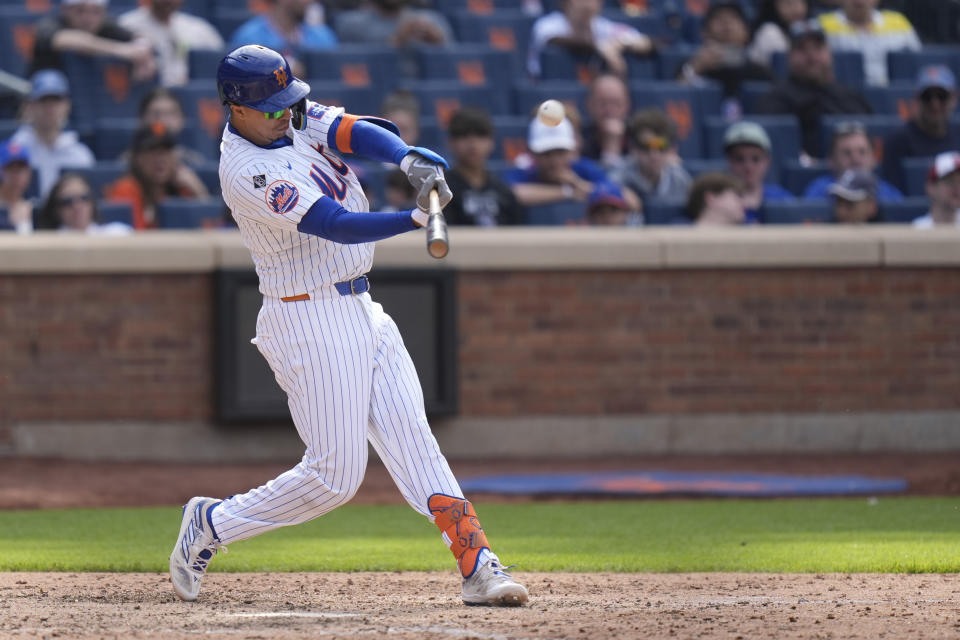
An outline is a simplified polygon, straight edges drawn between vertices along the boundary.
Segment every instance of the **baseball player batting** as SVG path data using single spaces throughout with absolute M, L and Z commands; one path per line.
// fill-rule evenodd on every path
M 287 397 L 292 418 L 306 449 L 299 464 L 264 485 L 223 500 L 194 496 L 184 507 L 178 538 L 169 560 L 174 591 L 182 600 L 195 601 L 210 560 L 223 545 L 321 516 L 350 500 L 360 486 L 367 462 L 367 441 L 373 445 L 408 504 L 438 526 L 462 573 L 462 601 L 472 605 L 521 605 L 529 599 L 527 589 L 513 580 L 492 551 L 470 502 L 466 500 L 426 421 L 421 384 L 394 322 L 368 294 L 374 242 L 427 225 L 431 190 L 436 189 L 442 207 L 453 197 L 444 179 L 445 159 L 427 149 L 405 145 L 391 122 L 307 101 L 310 86 L 293 76 L 289 65 L 278 52 L 254 44 L 230 51 L 218 64 L 218 91 L 230 114 L 222 136 L 219 174 L 224 199 L 254 260 L 263 299 L 253 342 L 269 364 Z M 356 175 L 338 154 L 351 153 L 371 159 L 399 164 L 418 192 L 417 209 L 387 213 L 371 212 Z

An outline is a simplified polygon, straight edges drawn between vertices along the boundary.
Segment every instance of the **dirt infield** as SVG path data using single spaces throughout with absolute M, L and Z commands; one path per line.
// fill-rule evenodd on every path
M 142 638 L 176 640 L 196 638 L 278 640 L 313 637 L 334 638 L 378 637 L 402 640 L 434 639 L 581 638 L 864 638 L 957 638 L 960 634 L 960 578 L 955 575 L 759 575 L 747 574 L 616 575 L 529 574 L 521 576 L 531 589 L 531 604 L 518 610 L 465 607 L 459 603 L 457 578 L 451 573 L 259 574 L 209 574 L 199 601 L 185 604 L 176 599 L 164 574 L 58 574 L 0 573 L 0 638 L 67 638 L 80 640 Z
M 195 638 L 269 640 L 375 637 L 406 639 L 619 638 L 865 638 L 960 638 L 960 575 L 599 574 L 516 573 L 531 591 L 531 604 L 518 610 L 464 607 L 459 598 L 459 579 L 452 573 L 210 574 L 198 602 L 186 604 L 175 599 L 166 574 L 100 574 L 0 573 L 0 638 L 127 639 L 187 640 Z M 3 460 L 0 466 L 0 509 L 180 504 L 193 495 L 222 496 L 240 492 L 274 477 L 293 464 L 187 465 L 81 463 L 52 460 Z M 634 469 L 760 471 L 806 474 L 860 474 L 908 479 L 911 495 L 960 495 L 960 465 L 955 454 L 932 455 L 704 457 L 547 461 L 453 461 L 452 466 L 459 478 L 496 472 Z M 372 462 L 355 501 L 371 504 L 403 502 L 381 464 Z M 477 501 L 504 501 L 504 497 L 472 496 Z

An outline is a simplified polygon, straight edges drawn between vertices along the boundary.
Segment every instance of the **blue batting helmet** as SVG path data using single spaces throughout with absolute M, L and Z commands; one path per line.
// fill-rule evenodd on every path
M 289 64 L 280 53 L 260 45 L 246 45 L 231 51 L 220 61 L 217 71 L 217 86 L 222 102 L 243 105 L 262 112 L 273 112 L 288 108 L 306 98 L 310 89 L 309 85 L 293 76 Z

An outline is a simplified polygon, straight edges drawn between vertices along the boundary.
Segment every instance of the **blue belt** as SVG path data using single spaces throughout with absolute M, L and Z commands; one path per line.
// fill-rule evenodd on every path
M 355 295 L 367 292 L 370 288 L 369 278 L 365 275 L 359 277 L 349 281 L 345 281 L 334 284 L 335 289 L 342 295 Z M 310 294 L 306 293 L 292 296 L 282 297 L 281 300 L 285 302 L 305 301 L 311 299 Z

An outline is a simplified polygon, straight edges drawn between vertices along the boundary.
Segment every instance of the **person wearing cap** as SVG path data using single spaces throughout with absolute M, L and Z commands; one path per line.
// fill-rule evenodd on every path
M 742 198 L 742 185 L 737 177 L 719 172 L 706 172 L 696 177 L 691 186 L 685 209 L 686 216 L 697 226 L 719 226 L 742 225 L 746 219 L 745 209 Z
M 828 187 L 828 193 L 832 198 L 834 222 L 844 224 L 857 224 L 882 222 L 877 197 L 878 182 L 872 172 L 860 169 L 850 169 L 843 172 L 836 181 Z
M 70 91 L 66 76 L 61 72 L 50 68 L 36 72 L 31 78 L 31 89 L 23 111 L 23 123 L 12 136 L 13 141 L 29 150 L 31 165 L 37 173 L 39 194 L 43 199 L 58 178 L 63 168 L 82 168 L 92 166 L 95 161 L 94 154 L 79 138 L 76 132 L 65 130 L 71 109 Z
M 803 194 L 803 198 L 822 199 L 827 198 L 830 185 L 838 180 L 846 170 L 855 169 L 875 173 L 877 162 L 871 140 L 863 123 L 855 120 L 839 122 L 834 128 L 830 155 L 828 159 L 831 175 L 816 178 L 808 185 Z M 895 202 L 903 200 L 903 194 L 893 185 L 879 178 L 877 182 L 877 196 L 880 202 Z
M 41 69 L 64 69 L 62 54 L 69 53 L 73 54 L 119 58 L 130 62 L 133 66 L 133 80 L 145 80 L 154 76 L 156 69 L 154 53 L 149 41 L 136 36 L 118 24 L 107 12 L 108 0 L 61 0 L 61 7 L 58 15 L 44 19 L 36 26 L 31 73 Z
M 748 56 L 751 60 L 768 68 L 772 67 L 772 60 L 775 53 L 786 53 L 789 48 L 789 25 L 809 18 L 809 6 L 807 0 L 762 0 L 757 10 L 748 51 Z
M 237 28 L 230 38 L 228 49 L 232 50 L 248 44 L 258 44 L 280 52 L 290 64 L 295 75 L 305 75 L 306 71 L 302 56 L 306 50 L 331 50 L 338 46 L 338 37 L 328 25 L 322 23 L 314 24 L 307 20 L 307 12 L 313 0 L 266 0 L 265 4 L 267 9 L 264 13 L 252 17 Z
M 681 68 L 678 75 L 678 81 L 697 86 L 707 80 L 719 83 L 729 104 L 736 104 L 735 109 L 740 111 L 735 99 L 743 82 L 752 81 L 768 82 L 774 80 L 769 69 L 749 59 L 747 55 L 750 33 L 745 11 L 739 0 L 713 0 L 704 15 L 701 28 L 702 45 Z
M 901 13 L 890 10 L 876 10 L 880 0 L 842 0 L 840 7 L 837 11 L 821 14 L 819 18 L 830 47 L 834 51 L 857 51 L 863 53 L 865 82 L 872 86 L 886 86 L 889 82 L 887 63 L 887 56 L 889 52 L 905 50 L 919 51 L 922 45 L 909 20 Z
M 167 87 L 185 85 L 189 80 L 189 51 L 194 50 L 219 50 L 225 47 L 223 38 L 213 25 L 203 19 L 180 10 L 184 0 L 146 0 L 137 8 L 120 15 L 118 22 L 120 26 L 150 42 L 157 56 L 160 85 Z
M 884 178 L 902 189 L 906 187 L 906 179 L 900 163 L 904 157 L 932 157 L 942 152 L 960 149 L 960 124 L 950 122 L 958 103 L 956 79 L 949 67 L 942 65 L 928 65 L 919 70 L 915 86 L 913 111 L 910 119 L 899 128 L 888 135 L 884 142 L 884 157 L 881 172 Z
M 926 184 L 926 192 L 930 202 L 930 209 L 928 213 L 913 220 L 912 224 L 915 228 L 954 227 L 960 226 L 960 152 L 954 151 L 948 151 L 937 155 L 931 165 L 928 174 Z
M 494 147 L 494 131 L 491 119 L 487 112 L 479 108 L 465 107 L 453 113 L 448 124 L 448 145 L 453 156 L 452 168 L 445 174 L 454 196 L 443 212 L 449 225 L 498 226 L 523 224 L 524 212 L 510 187 L 501 179 L 489 171 L 487 164 Z
M 692 180 L 677 153 L 677 127 L 660 107 L 635 111 L 628 123 L 627 137 L 630 149 L 628 158 L 618 167 L 611 171 L 611 178 L 635 194 L 644 202 L 651 198 L 671 200 L 684 200 Z
M 568 117 L 555 126 L 548 125 L 535 118 L 531 120 L 528 132 L 527 146 L 532 155 L 532 167 L 517 167 L 508 171 L 504 177 L 522 206 L 537 206 L 572 200 L 586 202 L 596 183 L 607 181 L 608 177 L 602 167 L 593 161 L 578 156 L 578 144 L 573 125 Z
M 0 143 L 0 229 L 13 230 L 21 234 L 27 234 L 33 231 L 33 222 L 34 206 L 30 199 L 25 197 L 32 178 L 32 170 L 29 163 L 29 152 L 25 147 L 10 140 Z
M 195 172 L 182 162 L 176 152 L 177 140 L 159 125 L 152 127 L 143 127 L 137 130 L 132 141 L 128 173 L 104 188 L 105 200 L 130 204 L 133 210 L 133 227 L 139 230 L 157 227 L 156 205 L 168 198 L 205 199 L 209 197 L 208 191 Z
M 772 146 L 768 135 L 762 126 L 753 122 L 741 121 L 729 126 L 724 135 L 724 149 L 729 173 L 737 177 L 742 183 L 742 198 L 746 213 L 746 222 L 751 223 L 761 222 L 763 218 L 762 212 L 765 202 L 792 200 L 794 195 L 778 184 L 770 183 L 766 181 L 771 163 Z
M 604 4 L 603 0 L 561 0 L 558 9 L 536 19 L 532 27 L 527 58 L 527 71 L 532 78 L 538 78 L 541 72 L 540 65 L 541 53 L 549 46 L 561 47 L 578 53 L 591 52 L 598 56 L 610 72 L 623 76 L 628 72 L 624 55 L 628 53 L 647 54 L 654 52 L 653 40 L 629 24 L 612 20 L 601 14 Z
M 837 82 L 834 75 L 833 58 L 824 33 L 818 19 L 794 22 L 790 27 L 790 46 L 787 57 L 787 77 L 781 81 L 768 93 L 759 98 L 755 107 L 756 114 L 787 114 L 796 116 L 800 127 L 802 152 L 808 158 L 822 158 L 825 154 L 820 141 L 820 122 L 822 116 L 833 114 L 868 114 L 874 111 L 863 94 Z
M 619 186 L 611 182 L 598 183 L 588 198 L 586 219 L 589 226 L 625 226 L 631 223 L 631 208 Z

